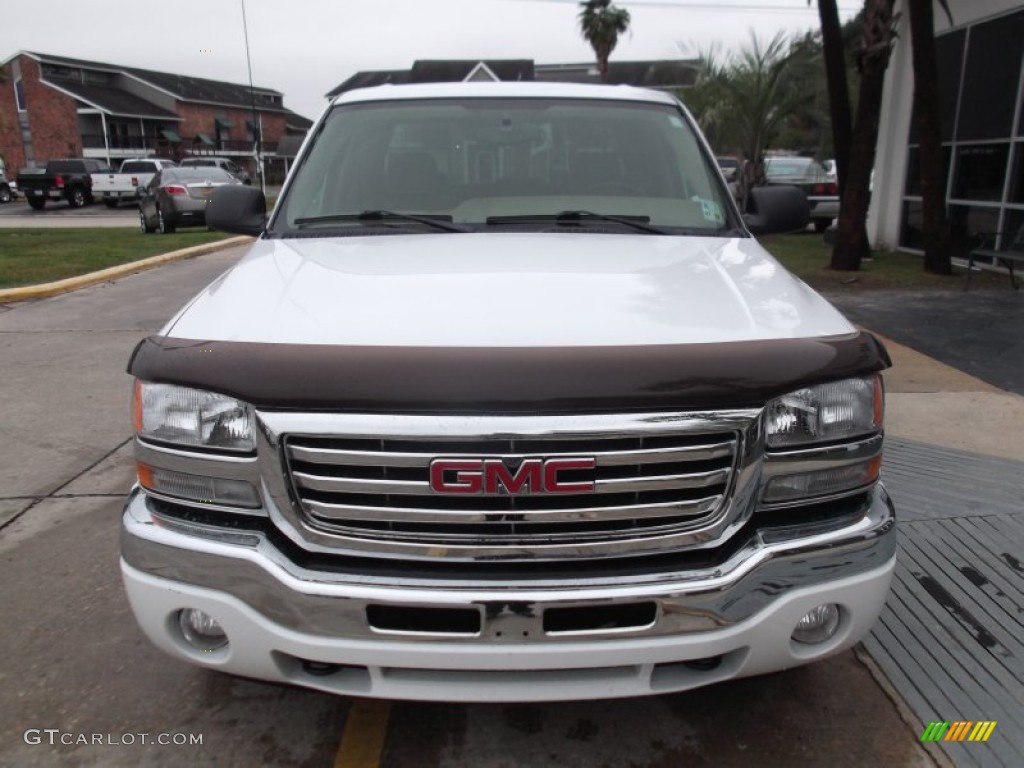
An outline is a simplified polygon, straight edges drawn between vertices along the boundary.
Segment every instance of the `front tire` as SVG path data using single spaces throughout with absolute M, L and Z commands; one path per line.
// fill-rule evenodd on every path
M 5 185 L 0 186 L 0 204 L 10 203 L 12 199 L 12 195 L 10 189 L 8 185 L 4 184 Z
M 157 211 L 157 218 L 158 222 L 157 227 L 161 234 L 169 234 L 174 233 L 176 227 L 173 221 L 169 216 L 165 216 L 162 210 L 158 206 Z
M 45 207 L 46 202 L 45 198 L 35 198 L 33 197 L 28 199 L 28 202 L 31 208 L 35 210 L 41 210 Z
M 116 209 L 118 206 L 120 201 L 116 198 L 104 198 L 104 203 L 107 208 L 112 209 Z
M 814 228 L 816 233 L 821 234 L 825 232 L 831 224 L 831 220 L 827 219 L 815 219 L 813 223 L 814 223 Z
M 80 208 L 85 206 L 86 202 L 86 198 L 84 190 L 77 186 L 76 188 L 72 189 L 69 196 L 69 205 L 73 208 Z

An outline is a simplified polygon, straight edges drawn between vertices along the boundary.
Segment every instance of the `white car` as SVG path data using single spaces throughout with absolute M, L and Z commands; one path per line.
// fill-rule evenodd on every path
M 754 189 L 757 215 L 741 216 L 690 114 L 670 94 L 633 88 L 533 83 L 457 83 L 350 90 L 333 101 L 314 127 L 269 219 L 260 189 L 236 185 L 217 189 L 207 210 L 208 225 L 257 237 L 242 260 L 187 304 L 159 333 L 140 342 L 132 356 L 138 480 L 123 513 L 122 575 L 133 612 L 148 638 L 170 655 L 213 670 L 354 696 L 461 701 L 594 699 L 674 692 L 812 662 L 851 647 L 870 630 L 885 602 L 895 562 L 894 510 L 880 482 L 885 349 L 769 256 L 747 228 L 784 229 L 807 219 L 806 198 L 791 187 Z

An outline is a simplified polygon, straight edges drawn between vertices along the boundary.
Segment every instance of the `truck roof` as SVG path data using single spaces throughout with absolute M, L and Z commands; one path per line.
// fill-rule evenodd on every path
M 446 98 L 554 98 L 579 99 L 597 99 L 675 104 L 675 99 L 670 95 L 660 91 L 621 85 L 600 85 L 536 82 L 457 82 L 453 83 L 432 83 L 397 85 L 388 84 L 367 88 L 354 89 L 337 96 L 331 104 L 340 104 L 376 101 Z

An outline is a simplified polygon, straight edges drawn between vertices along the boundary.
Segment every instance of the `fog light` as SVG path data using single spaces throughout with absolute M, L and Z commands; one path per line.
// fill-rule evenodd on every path
M 228 642 L 226 634 L 215 618 L 198 609 L 185 609 L 179 612 L 178 622 L 184 639 L 195 648 L 202 651 L 212 651 L 226 646 Z
M 822 643 L 834 636 L 839 626 L 840 620 L 840 612 L 838 606 L 834 604 L 823 604 L 816 607 L 804 615 L 798 623 L 792 635 L 792 639 L 797 642 L 808 645 Z

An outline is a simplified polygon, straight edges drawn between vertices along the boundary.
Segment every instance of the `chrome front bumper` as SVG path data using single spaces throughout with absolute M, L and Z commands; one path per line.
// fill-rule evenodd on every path
M 851 522 L 759 530 L 727 559 L 713 567 L 588 579 L 497 581 L 402 578 L 303 568 L 290 560 L 261 532 L 215 530 L 154 515 L 143 492 L 134 491 L 124 513 L 122 569 L 130 601 L 143 630 L 160 647 L 175 656 L 227 672 L 297 684 L 337 693 L 400 698 L 479 701 L 546 700 L 638 695 L 679 690 L 804 663 L 849 647 L 868 631 L 882 608 L 895 561 L 895 519 L 888 497 L 879 485 L 872 491 L 862 517 Z M 480 616 L 478 629 L 470 632 L 385 630 L 372 624 L 368 607 L 472 610 Z M 545 622 L 545 613 L 564 608 L 596 608 L 637 603 L 653 604 L 652 620 L 641 625 L 554 632 Z M 185 608 L 199 608 L 219 619 L 230 640 L 229 646 L 210 653 L 191 649 L 177 630 L 176 613 Z M 838 603 L 843 616 L 836 636 L 817 646 L 800 646 L 789 638 L 801 615 L 825 602 Z

